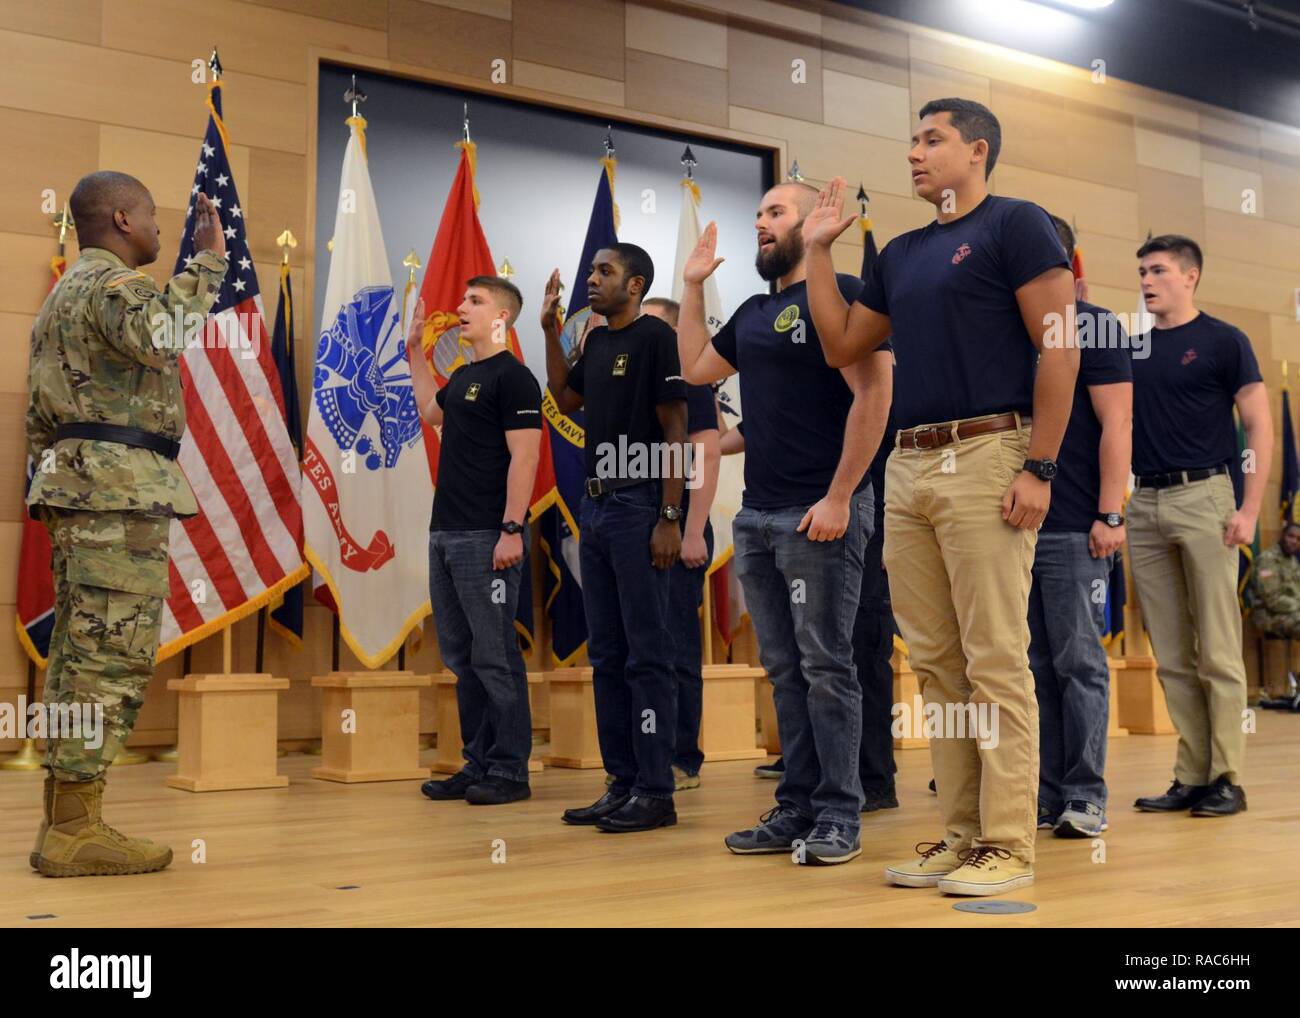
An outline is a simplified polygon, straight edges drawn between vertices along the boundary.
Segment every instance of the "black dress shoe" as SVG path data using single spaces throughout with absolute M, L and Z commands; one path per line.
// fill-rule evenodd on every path
M 864 787 L 864 801 L 860 812 L 867 813 L 887 809 L 899 808 L 895 790 L 891 787 L 868 790 Z
M 510 780 L 499 776 L 488 776 L 466 789 L 464 797 L 469 805 L 497 805 L 510 803 L 530 798 L 531 794 L 529 783 Z
M 432 780 L 424 782 L 421 786 L 421 792 L 427 797 L 434 800 L 463 800 L 468 788 L 482 779 L 469 776 L 464 771 L 460 771 L 449 778 L 444 780 Z
M 639 796 L 631 796 L 622 807 L 596 820 L 596 829 L 610 833 L 622 833 L 644 831 L 677 824 L 677 818 L 672 800 Z
M 1191 816 L 1226 816 L 1247 810 L 1246 796 L 1243 788 L 1229 782 L 1226 776 L 1221 776 L 1211 787 L 1209 792 L 1191 810 Z
M 1167 792 L 1159 796 L 1145 797 L 1137 799 L 1134 804 L 1139 811 L 1156 812 L 1174 812 L 1186 810 L 1196 805 L 1211 791 L 1211 786 L 1193 786 L 1185 785 L 1175 779 Z
M 597 801 L 589 807 L 564 810 L 562 817 L 564 823 L 572 825 L 594 825 L 599 819 L 623 806 L 629 799 L 630 795 L 609 790 Z

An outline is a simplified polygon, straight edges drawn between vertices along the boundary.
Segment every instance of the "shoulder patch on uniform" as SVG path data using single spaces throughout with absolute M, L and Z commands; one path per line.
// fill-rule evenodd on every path
M 139 282 L 150 278 L 144 273 L 136 271 L 130 274 L 126 274 L 117 276 L 106 283 L 107 288 L 114 288 L 130 282 Z

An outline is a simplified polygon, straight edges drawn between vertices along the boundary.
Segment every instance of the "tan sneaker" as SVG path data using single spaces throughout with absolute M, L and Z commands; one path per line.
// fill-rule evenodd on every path
M 1034 884 L 1033 866 L 1017 858 L 1010 851 L 993 846 L 985 845 L 972 848 L 961 854 L 962 865 L 939 881 L 938 888 L 942 893 L 972 896 L 985 896 L 1003 893 Z
M 959 852 L 946 844 L 945 840 L 935 843 L 918 843 L 915 847 L 918 859 L 888 867 L 885 871 L 886 880 L 896 885 L 914 887 L 934 887 L 945 875 L 960 867 Z
M 679 791 L 699 788 L 701 781 L 698 774 L 690 774 L 683 769 L 674 765 L 672 769 L 674 780 L 675 791 Z
M 38 861 L 45 836 L 51 824 L 51 816 L 54 786 L 53 774 L 47 771 L 44 785 L 43 802 L 43 817 L 33 851 L 29 854 L 29 863 L 32 869 L 38 869 Z
M 163 869 L 172 862 L 172 850 L 144 839 L 130 838 L 101 821 L 101 814 L 104 780 L 103 776 L 88 782 L 54 781 L 51 806 L 51 823 L 43 841 L 37 862 L 38 872 L 47 877 L 63 877 L 142 874 Z

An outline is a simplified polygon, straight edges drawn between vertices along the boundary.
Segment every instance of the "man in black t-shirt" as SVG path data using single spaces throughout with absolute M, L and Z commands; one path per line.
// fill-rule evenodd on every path
M 1038 535 L 1029 605 L 1030 659 L 1040 715 L 1040 776 L 1038 796 L 1038 826 L 1061 837 L 1092 838 L 1106 830 L 1107 791 L 1104 776 L 1109 716 L 1109 664 L 1102 643 L 1106 595 L 1113 560 L 1124 542 L 1123 500 L 1131 459 L 1132 417 L 1132 372 L 1130 340 L 1113 313 L 1080 300 L 1076 304 L 1077 337 L 1080 349 L 1080 368 L 1068 428 L 1060 449 L 1050 509 Z M 1051 217 L 1068 257 L 1073 258 L 1076 241 L 1070 224 L 1055 216 Z
M 458 312 L 461 338 L 470 342 L 474 359 L 457 369 L 440 390 L 422 346 L 422 328 L 412 329 L 408 339 L 414 392 L 422 419 L 430 427 L 442 425 L 441 447 L 430 527 L 430 597 L 442 660 L 457 677 L 457 692 L 465 766 L 449 779 L 425 782 L 421 791 L 434 800 L 463 799 L 474 805 L 500 804 L 529 798 L 528 761 L 531 750 L 531 723 L 526 672 L 514 628 L 520 583 L 524 581 L 524 525 L 538 464 L 541 434 L 541 390 L 531 372 L 510 351 L 506 338 L 523 305 L 516 286 L 496 276 L 470 278 Z
M 1001 146 L 1001 125 L 979 102 L 948 97 L 923 105 L 908 157 L 916 193 L 936 207 L 935 222 L 892 239 L 877 258 L 857 300 L 850 306 L 835 282 L 830 245 L 857 217 L 842 218 L 845 181 L 836 177 L 805 222 L 810 302 L 829 365 L 845 365 L 869 355 L 889 337 L 896 356 L 893 416 L 900 433 L 886 469 L 885 559 L 893 608 L 931 717 L 944 719 L 929 741 L 945 834 L 919 851 L 919 858 L 886 868 L 886 879 L 903 886 L 936 887 L 943 893 L 984 896 L 1032 884 L 1038 783 L 1038 717 L 1028 660 L 1028 600 L 1037 529 L 1046 515 L 1077 377 L 1079 353 L 1072 334 L 1074 288 L 1065 253 L 1045 211 L 1029 202 L 988 194 L 987 182 Z
M 563 822 L 616 833 L 648 830 L 676 824 L 671 766 L 675 743 L 676 693 L 669 612 L 669 570 L 681 555 L 682 498 L 685 476 L 686 396 L 673 329 L 659 318 L 641 313 L 641 301 L 655 274 L 649 254 L 635 244 L 619 243 L 597 251 L 587 283 L 590 308 L 608 322 L 588 333 L 579 359 L 569 368 L 560 340 L 558 316 L 559 270 L 548 281 L 541 317 L 546 339 L 548 387 L 562 414 L 585 406 L 584 453 L 587 477 L 579 520 L 581 576 L 600 745 L 604 765 L 614 782 L 592 806 L 564 811 Z
M 798 181 L 772 187 L 762 198 L 756 219 L 758 273 L 776 288 L 747 299 L 711 341 L 704 313 L 703 282 L 716 268 L 716 225 L 710 222 L 686 264 L 678 338 L 687 381 L 702 385 L 737 373 L 745 416 L 745 491 L 733 527 L 736 567 L 773 691 L 785 769 L 776 790 L 777 805 L 755 827 L 730 834 L 724 843 L 735 854 L 791 853 L 801 863 L 820 865 L 846 863 L 860 854 L 862 791 L 858 772 L 862 696 L 855 672 L 852 637 L 862 583 L 863 555 L 872 530 L 872 501 L 867 469 L 882 436 L 889 407 L 891 355 L 886 351 L 842 371 L 828 367 L 809 310 L 801 227 L 817 196 L 814 189 Z M 843 274 L 834 283 L 851 300 L 861 281 Z
M 1194 295 L 1202 270 L 1201 248 L 1190 238 L 1170 234 L 1149 239 L 1137 252 L 1144 300 L 1156 323 L 1145 339 L 1148 357 L 1134 360 L 1134 492 L 1129 507 L 1129 545 L 1135 584 L 1172 721 L 1180 734 L 1172 787 L 1162 795 L 1139 798 L 1134 805 L 1141 811 L 1184 811 L 1200 816 L 1227 816 L 1247 808 L 1241 778 L 1245 752 L 1246 675 L 1243 662 L 1241 617 L 1237 598 L 1238 546 L 1252 542 L 1272 460 L 1273 433 L 1267 393 L 1249 340 L 1238 328 L 1197 310 Z M 1228 470 L 1237 453 L 1233 405 L 1245 426 L 1244 496 L 1238 508 Z
M 714 538 L 709 516 L 717 486 L 720 461 L 718 411 L 712 388 L 702 385 L 687 385 L 687 442 L 691 457 L 689 479 L 683 493 L 683 534 L 681 556 L 670 571 L 670 624 L 674 639 L 674 668 L 677 684 L 676 741 L 673 762 L 675 791 L 699 787 L 703 753 L 698 746 L 703 704 L 702 650 L 700 614 L 708 568 L 713 558 Z M 676 331 L 680 309 L 678 302 L 667 298 L 652 298 L 643 302 L 644 313 L 661 318 Z M 711 625 L 711 620 L 705 618 L 702 625 Z

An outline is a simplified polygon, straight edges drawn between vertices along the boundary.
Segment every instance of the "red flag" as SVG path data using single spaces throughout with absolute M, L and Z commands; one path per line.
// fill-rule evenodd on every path
M 459 336 L 459 320 L 456 310 L 463 300 L 466 281 L 475 276 L 495 276 L 497 271 L 477 214 L 478 196 L 474 184 L 475 144 L 463 141 L 456 144 L 461 150 L 458 170 L 450 191 L 428 261 L 419 296 L 424 318 L 423 348 L 431 360 L 439 386 L 444 385 L 454 370 L 472 356 L 468 343 L 462 343 Z M 541 452 L 531 503 L 533 514 L 539 513 L 551 503 L 555 487 L 555 475 L 548 438 L 543 428 Z M 440 446 L 437 432 L 425 425 L 425 443 L 432 477 L 436 483 Z M 523 363 L 523 357 L 516 333 L 512 327 L 508 339 L 512 353 Z

